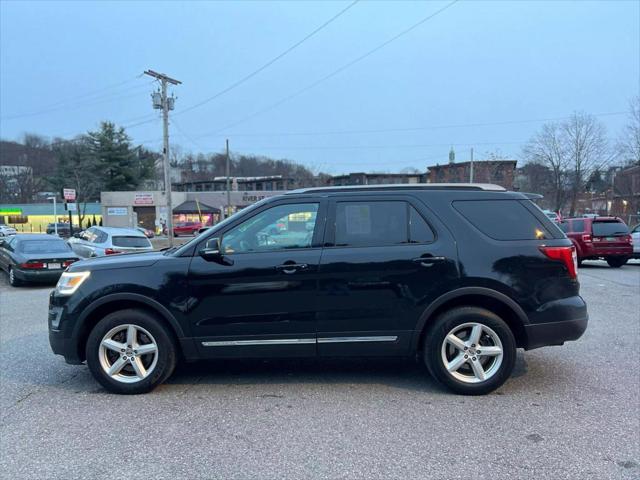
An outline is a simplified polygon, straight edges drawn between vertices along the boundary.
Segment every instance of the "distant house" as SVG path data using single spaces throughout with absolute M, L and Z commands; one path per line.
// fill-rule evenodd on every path
M 488 183 L 497 184 L 509 190 L 513 190 L 517 160 L 482 160 L 473 162 L 473 183 Z M 428 183 L 469 183 L 471 176 L 471 162 L 450 163 L 428 167 L 427 180 Z

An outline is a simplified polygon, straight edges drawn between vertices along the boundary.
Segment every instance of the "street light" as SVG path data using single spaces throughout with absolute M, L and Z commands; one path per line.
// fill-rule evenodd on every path
M 54 231 L 56 236 L 58 236 L 57 223 L 57 210 L 56 212 L 57 201 L 55 196 L 51 197 L 47 197 L 47 200 L 53 200 L 53 204 L 54 224 Z

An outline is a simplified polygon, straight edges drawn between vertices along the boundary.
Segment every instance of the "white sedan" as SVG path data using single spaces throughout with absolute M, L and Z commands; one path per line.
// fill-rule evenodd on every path
M 16 235 L 17 231 L 12 227 L 5 225 L 0 225 L 0 237 L 6 237 L 12 235 Z

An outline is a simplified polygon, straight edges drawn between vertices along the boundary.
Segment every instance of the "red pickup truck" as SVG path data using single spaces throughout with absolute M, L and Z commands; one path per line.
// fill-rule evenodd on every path
M 611 267 L 618 268 L 625 264 L 633 254 L 633 244 L 628 226 L 619 217 L 565 218 L 559 225 L 576 247 L 579 265 L 583 260 L 598 259 L 604 259 Z

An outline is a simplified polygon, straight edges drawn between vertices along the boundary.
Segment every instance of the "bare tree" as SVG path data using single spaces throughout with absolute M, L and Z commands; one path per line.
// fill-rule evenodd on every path
M 535 135 L 524 148 L 523 152 L 525 159 L 529 162 L 546 166 L 551 171 L 551 189 L 553 193 L 553 210 L 558 211 L 563 208 L 566 198 L 566 175 L 570 162 L 567 153 L 567 149 L 562 126 L 556 123 L 548 123 L 543 126 L 540 132 Z
M 569 120 L 562 123 L 561 131 L 562 135 L 561 141 L 565 144 L 564 152 L 570 163 L 570 216 L 575 213 L 578 197 L 585 189 L 588 181 L 594 171 L 602 168 L 609 164 L 612 158 L 608 150 L 608 142 L 604 125 L 591 115 L 583 113 L 574 113 Z
M 622 161 L 626 163 L 640 165 L 640 96 L 637 96 L 630 101 L 630 110 L 628 118 L 628 122 L 618 140 L 617 145 L 617 150 Z

